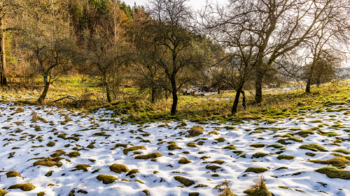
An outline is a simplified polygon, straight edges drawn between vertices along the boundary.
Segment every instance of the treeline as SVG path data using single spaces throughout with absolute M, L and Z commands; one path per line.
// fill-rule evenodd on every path
M 176 115 L 179 91 L 199 83 L 209 84 L 218 90 L 226 88 L 234 89 L 236 93 L 231 113 L 236 113 L 240 97 L 243 96 L 243 107 L 246 108 L 245 89 L 255 89 L 255 104 L 261 104 L 263 100 L 263 85 L 272 83 L 294 81 L 304 81 L 306 85 L 305 91 L 309 94 L 311 85 L 331 81 L 337 78 L 337 70 L 342 64 L 347 54 L 347 49 L 350 33 L 349 9 L 346 5 L 347 0 L 278 0 L 274 1 L 252 0 L 239 0 L 229 1 L 224 5 L 209 3 L 200 11 L 193 11 L 188 5 L 188 0 L 153 0 L 145 7 L 135 5 L 131 7 L 120 1 L 100 0 L 13 0 L 0 3 L 1 42 L 0 51 L 1 55 L 0 82 L 1 86 L 8 86 L 7 78 L 12 75 L 21 76 L 25 81 L 32 77 L 43 76 L 44 88 L 38 102 L 43 103 L 53 81 L 63 75 L 76 74 L 84 74 L 100 81 L 105 90 L 106 101 L 110 103 L 117 98 L 120 87 L 131 81 L 141 89 L 149 89 L 152 103 L 156 101 L 159 90 L 171 93 L 173 102 L 171 110 L 172 115 Z

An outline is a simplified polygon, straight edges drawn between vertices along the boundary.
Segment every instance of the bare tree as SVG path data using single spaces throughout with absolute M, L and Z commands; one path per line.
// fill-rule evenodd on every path
M 320 22 L 324 20 L 328 13 L 335 11 L 341 3 L 345 3 L 345 1 L 339 0 L 335 1 L 329 0 L 275 0 L 271 1 L 261 0 L 231 0 L 228 5 L 222 6 L 210 4 L 208 3 L 206 8 L 202 11 L 201 15 L 204 20 L 203 24 L 209 29 L 219 28 L 221 31 L 221 36 L 212 37 L 223 43 L 229 45 L 232 41 L 235 32 L 243 32 L 245 37 L 249 37 L 254 40 L 250 46 L 256 58 L 255 67 L 255 88 L 256 92 L 255 99 L 257 103 L 262 103 L 262 87 L 264 76 L 271 68 L 275 62 L 282 58 L 287 53 L 298 47 L 307 39 L 316 35 L 319 29 Z M 246 46 L 251 43 L 241 43 Z
M 196 54 L 196 50 L 192 50 L 194 47 L 194 40 L 196 36 L 190 27 L 192 17 L 192 13 L 190 9 L 186 4 L 189 0 L 151 0 L 148 10 L 150 14 L 156 22 L 152 25 L 154 36 L 154 45 L 156 53 L 154 61 L 160 66 L 161 66 L 165 74 L 171 85 L 168 89 L 172 94 L 173 102 L 171 110 L 171 115 L 176 115 L 178 100 L 177 92 L 184 84 L 191 80 L 191 78 L 187 77 L 180 79 L 182 75 L 186 75 L 185 69 L 195 66 L 199 56 Z

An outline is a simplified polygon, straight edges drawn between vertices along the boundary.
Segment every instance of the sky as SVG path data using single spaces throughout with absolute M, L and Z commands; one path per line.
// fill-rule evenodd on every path
M 189 4 L 196 10 L 198 10 L 203 6 L 205 5 L 206 1 L 207 0 L 189 0 Z M 137 5 L 140 5 L 145 6 L 146 4 L 149 0 L 124 0 L 125 3 L 131 6 L 135 4 L 134 3 L 135 1 Z M 213 2 L 217 2 L 221 4 L 223 4 L 227 2 L 229 0 L 213 0 Z

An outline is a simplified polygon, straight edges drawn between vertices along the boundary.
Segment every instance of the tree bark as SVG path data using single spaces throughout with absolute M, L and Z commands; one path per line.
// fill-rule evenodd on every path
M 262 88 L 263 74 L 259 71 L 257 71 L 256 74 L 256 82 L 255 86 L 256 90 L 255 100 L 257 104 L 260 104 L 261 103 L 263 99 L 262 96 L 263 96 L 262 93 Z
M 171 110 L 171 115 L 176 115 L 177 109 L 178 98 L 177 93 L 177 89 L 175 81 L 172 81 L 172 90 L 173 102 Z
M 234 102 L 232 109 L 232 115 L 236 114 L 237 113 L 237 109 L 238 105 L 241 92 L 243 88 L 244 87 L 240 87 L 236 90 L 236 94 Z
M 313 73 L 314 66 L 313 63 L 310 69 L 310 71 L 308 75 L 306 89 L 305 88 L 305 93 L 311 93 L 311 85 Z
M 3 86 L 7 86 L 7 80 L 5 71 L 6 63 L 6 57 L 5 46 L 6 36 L 4 31 L 1 36 L 1 44 L 0 48 L 1 58 L 0 77 L 0 85 Z
M 110 88 L 107 82 L 106 87 L 106 94 L 108 103 L 111 103 L 112 101 L 111 93 L 110 92 Z
M 41 95 L 37 101 L 38 103 L 42 104 L 44 101 L 46 97 L 47 93 L 49 89 L 49 85 L 50 85 L 48 81 L 48 77 L 46 76 L 44 76 L 44 82 L 45 86 L 43 91 Z

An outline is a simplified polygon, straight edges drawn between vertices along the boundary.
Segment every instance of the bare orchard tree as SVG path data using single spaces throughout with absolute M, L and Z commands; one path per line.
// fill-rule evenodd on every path
M 220 37 L 216 37 L 220 42 L 229 44 L 235 32 L 240 31 L 244 33 L 243 37 L 251 37 L 254 41 L 250 46 L 256 57 L 255 70 L 255 78 L 256 82 L 255 86 L 256 92 L 255 99 L 258 104 L 262 102 L 262 87 L 264 76 L 276 62 L 287 53 L 295 49 L 308 38 L 315 36 L 319 29 L 319 23 L 327 17 L 328 13 L 335 12 L 345 0 L 315 0 L 311 1 L 307 0 L 276 0 L 272 1 L 260 0 L 231 0 L 228 5 L 222 6 L 208 3 L 206 7 L 201 14 L 203 20 L 203 24 L 209 29 L 219 28 L 224 36 L 225 34 L 225 40 Z M 242 43 L 245 46 L 250 43 Z M 338 17 L 345 17 L 343 15 Z
M 69 23 L 64 19 L 65 15 L 62 11 L 64 8 L 56 6 L 51 2 L 45 1 L 34 1 L 26 5 L 25 25 L 22 26 L 21 37 L 22 35 L 21 47 L 29 52 L 31 63 L 43 77 L 44 87 L 42 94 L 38 99 L 38 103 L 43 103 L 47 95 L 51 82 L 69 69 L 71 68 L 70 59 L 72 52 L 72 41 L 69 36 Z
M 195 66 L 198 57 L 194 48 L 194 40 L 197 36 L 191 32 L 192 30 L 190 26 L 192 17 L 192 12 L 188 6 L 187 7 L 188 0 L 151 0 L 148 9 L 148 11 L 155 21 L 151 29 L 154 34 L 153 43 L 154 49 L 156 53 L 154 61 L 161 67 L 171 85 L 168 89 L 172 94 L 173 102 L 171 110 L 171 115 L 176 115 L 178 100 L 177 91 L 187 82 L 191 80 L 188 77 L 181 79 L 181 75 L 186 74 L 185 70 L 194 66 Z

